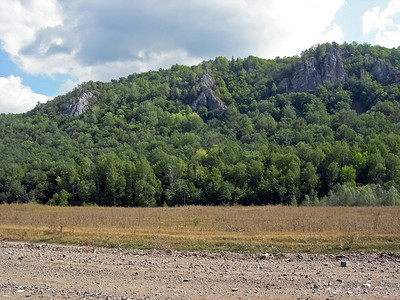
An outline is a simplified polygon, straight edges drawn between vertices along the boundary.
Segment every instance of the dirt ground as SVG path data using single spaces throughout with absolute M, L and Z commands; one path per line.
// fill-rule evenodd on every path
M 0 241 L 0 297 L 11 299 L 31 298 L 38 299 L 220 299 L 400 299 L 400 254 L 314 255 L 302 254 L 248 255 L 244 254 L 200 252 L 196 253 L 165 250 L 148 250 L 148 251 L 34 244 Z

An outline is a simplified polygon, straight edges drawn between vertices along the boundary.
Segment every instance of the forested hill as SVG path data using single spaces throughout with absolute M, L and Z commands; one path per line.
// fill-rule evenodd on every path
M 352 44 L 322 44 L 303 52 L 301 56 L 267 60 L 254 57 L 231 59 L 220 57 L 191 67 L 175 65 L 169 69 L 130 75 L 110 82 L 89 82 L 82 84 L 73 91 L 37 107 L 26 114 L 0 116 L 0 203 L 35 202 L 57 205 L 150 206 L 195 204 L 200 205 L 227 205 L 231 204 L 254 205 L 276 204 L 385 205 L 400 204 L 400 51 L 376 46 Z

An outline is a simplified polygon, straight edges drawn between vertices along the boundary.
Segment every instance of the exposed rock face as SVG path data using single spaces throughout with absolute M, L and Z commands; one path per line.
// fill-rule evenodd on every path
M 396 71 L 392 66 L 385 63 L 381 60 L 377 60 L 374 64 L 372 68 L 371 73 L 372 77 L 377 81 L 382 84 L 399 83 L 400 83 L 400 74 L 396 72 Z
M 97 96 L 91 92 L 82 90 L 78 90 L 74 93 L 77 97 L 77 101 L 76 102 L 71 104 L 68 108 L 63 111 L 63 114 L 75 117 L 80 115 L 86 111 L 97 98 Z
M 225 110 L 227 107 L 221 99 L 214 95 L 212 88 L 215 84 L 214 79 L 208 74 L 204 74 L 200 80 L 199 85 L 201 92 L 191 106 L 194 109 L 198 109 L 205 106 L 211 110 Z
M 290 78 L 286 78 L 279 84 L 278 89 L 282 89 L 283 86 L 286 92 L 301 92 L 309 90 L 315 89 L 318 84 L 322 84 L 322 79 L 320 71 L 318 69 L 318 63 L 316 57 L 312 57 L 306 60 L 301 65 L 294 73 Z
M 321 71 L 322 83 L 344 83 L 348 80 L 347 74 L 344 68 L 344 61 L 345 57 L 343 51 L 337 46 L 329 46 L 326 50 L 326 54 L 323 60 L 321 67 Z
M 284 78 L 278 86 L 278 90 L 284 91 L 289 93 L 292 92 L 303 92 L 316 89 L 319 84 L 340 83 L 345 83 L 347 80 L 347 74 L 344 68 L 344 54 L 338 46 L 334 45 L 329 45 L 326 49 L 326 54 L 320 63 L 314 56 L 306 60 L 298 67 L 290 78 Z

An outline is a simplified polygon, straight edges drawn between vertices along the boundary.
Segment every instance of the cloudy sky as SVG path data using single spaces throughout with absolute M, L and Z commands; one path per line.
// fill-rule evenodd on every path
M 400 0 L 112 0 L 0 0 L 0 113 L 15 113 L 29 111 L 38 102 L 44 102 L 60 94 L 64 94 L 82 82 L 92 80 L 108 81 L 137 72 L 167 68 L 174 64 L 192 65 L 218 56 L 233 57 L 246 57 L 250 55 L 268 58 L 296 55 L 315 44 L 335 41 L 339 43 L 350 42 L 377 44 L 391 48 L 400 46 Z

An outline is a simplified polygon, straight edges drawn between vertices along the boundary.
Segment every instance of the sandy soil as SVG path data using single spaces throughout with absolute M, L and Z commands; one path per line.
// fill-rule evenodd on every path
M 300 254 L 254 255 L 200 252 L 196 253 L 165 250 L 156 250 L 146 251 L 50 245 L 8 242 L 0 241 L 0 297 L 11 299 L 31 298 L 38 299 L 219 299 L 400 299 L 400 254 L 346 255 L 310 255 Z

